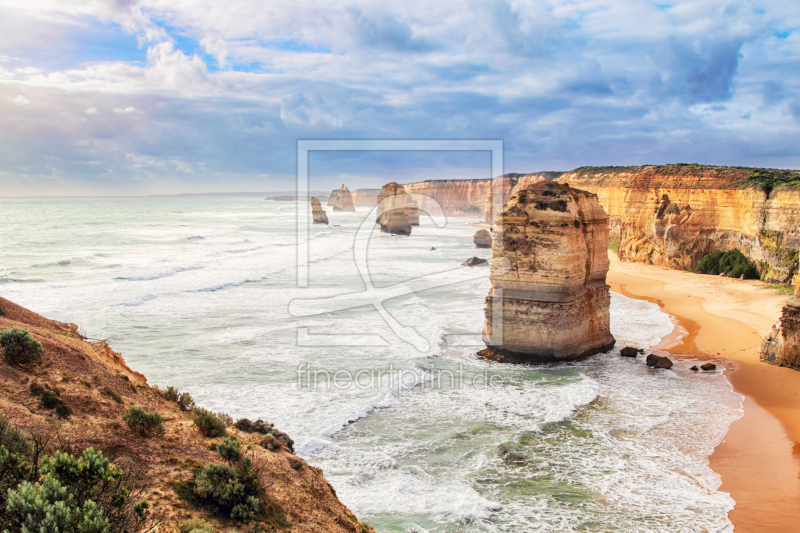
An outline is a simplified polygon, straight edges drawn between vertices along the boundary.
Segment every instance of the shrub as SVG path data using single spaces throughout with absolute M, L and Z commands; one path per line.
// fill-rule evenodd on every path
M 730 277 L 739 278 L 744 275 L 746 279 L 759 279 L 758 271 L 752 262 L 738 250 L 733 250 L 725 252 L 719 251 L 704 256 L 692 272 L 717 275 L 723 272 Z
M 228 424 L 226 424 L 225 415 L 219 415 L 202 408 L 198 408 L 194 410 L 194 422 L 204 436 L 211 438 L 221 437 L 227 435 L 226 428 Z
M 277 429 L 271 424 L 259 419 L 253 422 L 248 419 L 240 419 L 234 425 L 238 430 L 249 433 L 259 433 L 265 435 L 264 439 L 260 443 L 261 446 L 271 451 L 279 451 L 285 448 L 292 453 L 294 452 L 293 447 L 294 441 L 285 433 Z
M 182 411 L 192 411 L 195 407 L 195 403 L 192 397 L 189 393 L 184 392 L 180 394 L 177 400 L 177 404 Z
M 0 345 L 3 350 L 3 355 L 6 361 L 11 365 L 23 365 L 32 363 L 41 358 L 43 351 L 41 343 L 34 339 L 27 330 L 16 328 L 11 328 L 0 333 Z
M 254 422 L 250 421 L 249 419 L 244 418 L 239 420 L 233 425 L 241 431 L 249 433 L 254 433 L 267 434 L 272 429 L 273 425 L 266 422 L 260 419 Z
M 118 395 L 111 389 L 109 387 L 105 387 L 101 392 L 105 395 L 112 399 L 115 402 L 119 404 L 123 404 L 123 402 L 122 398 Z
M 140 531 L 145 524 L 149 505 L 146 500 L 136 501 L 132 494 L 139 493 L 124 472 L 109 461 L 101 452 L 88 447 L 79 457 L 60 450 L 41 460 L 40 470 L 37 468 L 38 452 L 33 450 L 29 443 L 16 450 L 24 456 L 30 469 L 28 478 L 12 485 L 6 490 L 7 500 L 4 506 L 5 513 L 0 520 L 5 530 L 10 533 L 45 532 L 74 533 L 103 533 Z M 0 423 L 3 435 L 0 439 L 0 456 L 7 458 L 11 452 L 6 446 L 12 432 L 9 424 L 4 420 Z
M 68 418 L 71 414 L 71 410 L 63 401 L 60 397 L 61 393 L 57 388 L 52 388 L 46 383 L 44 387 L 34 382 L 29 385 L 29 390 L 32 395 L 41 397 L 41 407 L 48 409 L 54 409 L 56 414 L 60 418 Z
M 131 406 L 125 413 L 123 417 L 129 427 L 142 437 L 148 438 L 154 435 L 162 435 L 164 432 L 162 416 L 155 412 L 151 412 L 135 406 Z
M 230 464 L 238 462 L 242 459 L 241 450 L 241 443 L 237 440 L 227 435 L 216 447 L 216 452 Z
M 162 392 L 164 398 L 169 401 L 177 402 L 179 397 L 179 393 L 176 388 L 172 386 L 168 386 L 167 390 Z

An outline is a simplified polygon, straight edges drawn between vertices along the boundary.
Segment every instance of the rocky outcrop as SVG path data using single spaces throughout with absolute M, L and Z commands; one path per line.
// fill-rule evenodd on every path
M 316 197 L 312 197 L 310 201 L 311 202 L 313 222 L 315 224 L 329 224 L 328 218 L 324 210 L 322 210 L 320 201 Z
M 659 166 L 583 168 L 564 174 L 558 181 L 595 193 L 610 217 L 612 239 L 621 259 L 649 263 L 681 269 L 693 268 L 704 255 L 716 251 L 739 250 L 756 263 L 763 280 L 786 284 L 797 270 L 797 250 L 800 242 L 800 172 L 776 170 L 688 165 L 663 165 Z
M 377 199 L 381 189 L 357 189 L 352 192 L 352 194 L 354 205 L 365 207 L 375 207 L 378 203 Z
M 794 278 L 795 288 L 795 298 L 784 306 L 781 317 L 762 344 L 761 351 L 761 360 L 767 362 L 800 370 L 800 273 Z
M 39 443 L 47 443 L 43 453 L 49 454 L 60 447 L 78 454 L 90 447 L 102 452 L 125 470 L 137 490 L 129 494 L 137 500 L 145 499 L 150 503 L 149 518 L 137 531 L 157 526 L 157 531 L 177 532 L 181 523 L 189 519 L 204 519 L 211 523 L 206 530 L 227 531 L 262 530 L 280 516 L 283 530 L 301 533 L 373 531 L 367 524 L 360 522 L 338 499 L 334 490 L 318 470 L 284 447 L 268 449 L 262 435 L 241 430 L 241 425 L 227 427 L 226 433 L 238 440 L 254 464 L 259 484 L 269 488 L 269 507 L 249 527 L 220 516 L 210 507 L 191 505 L 177 495 L 176 486 L 191 481 L 195 468 L 212 463 L 225 463 L 212 445 L 220 441 L 204 437 L 197 429 L 192 411 L 182 410 L 177 403 L 157 387 L 151 387 L 143 376 L 127 367 L 123 358 L 104 343 L 88 342 L 74 325 L 52 321 L 0 297 L 0 329 L 21 328 L 42 344 L 43 352 L 38 365 L 27 368 L 12 367 L 0 359 L 0 413 L 27 437 L 35 434 Z M 162 418 L 165 434 L 145 438 L 139 437 L 123 421 L 124 414 L 132 405 L 156 413 Z M 34 386 L 55 391 L 67 414 L 58 417 L 33 393 Z M 8 489 L 13 476 L 6 476 L 4 490 Z
M 490 232 L 484 229 L 482 229 L 474 234 L 473 241 L 477 248 L 492 248 L 492 237 Z
M 334 212 L 355 212 L 355 209 L 352 196 L 347 187 L 343 184 L 337 193 L 337 197 L 333 206 Z
M 411 226 L 419 226 L 419 208 L 414 200 L 406 192 L 403 186 L 391 181 L 381 189 L 378 195 L 378 206 L 376 223 L 380 225 L 382 232 L 405 235 L 410 235 Z
M 483 336 L 487 348 L 478 354 L 494 360 L 531 362 L 574 359 L 609 350 L 615 343 L 609 329 L 609 286 L 605 283 L 608 266 L 608 217 L 594 194 L 552 182 L 538 182 L 520 191 L 506 205 L 494 230 L 493 256 L 491 268 L 491 290 L 486 300 L 485 321 Z M 502 321 L 493 320 L 495 313 Z
M 506 174 L 493 179 L 487 192 L 484 202 L 484 215 L 485 223 L 493 225 L 497 222 L 497 215 L 501 212 L 504 205 L 508 203 L 509 199 L 520 191 L 535 183 L 542 181 L 547 181 L 556 179 L 564 173 L 560 172 L 540 172 L 529 174 Z
M 483 266 L 488 264 L 487 260 L 473 256 L 473 257 L 469 259 L 462 263 L 462 266 L 474 267 L 477 266 Z

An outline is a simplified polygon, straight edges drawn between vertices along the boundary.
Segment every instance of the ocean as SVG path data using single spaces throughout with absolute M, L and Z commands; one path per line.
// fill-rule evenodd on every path
M 313 226 L 300 244 L 308 247 L 308 287 L 298 288 L 296 204 L 249 198 L 81 198 L 3 199 L 0 203 L 0 295 L 50 318 L 76 323 L 88 338 L 106 341 L 153 384 L 189 391 L 200 405 L 235 416 L 266 419 L 294 438 L 298 454 L 322 470 L 344 504 L 380 532 L 731 531 L 727 514 L 735 505 L 708 464 L 708 457 L 743 410 L 723 371 L 695 374 L 687 358 L 668 371 L 649 369 L 642 360 L 619 357 L 619 348 L 627 344 L 648 350 L 673 331 L 673 321 L 655 305 L 612 293 L 611 324 L 618 348 L 576 363 L 529 366 L 496 364 L 476 358 L 489 284 L 487 267 L 468 280 L 448 274 L 473 255 L 489 260 L 492 251 L 473 247 L 474 218 L 451 217 L 442 228 L 424 216 L 409 238 L 372 232 L 366 253 L 369 274 L 362 277 L 357 261 L 362 254 L 354 236 L 371 210 L 337 214 L 325 206 L 331 226 Z M 444 272 L 423 290 L 411 280 Z M 339 295 L 340 310 L 326 310 L 326 299 Z M 376 307 L 369 295 L 393 296 Z M 306 316 L 297 309 L 310 307 L 325 311 Z

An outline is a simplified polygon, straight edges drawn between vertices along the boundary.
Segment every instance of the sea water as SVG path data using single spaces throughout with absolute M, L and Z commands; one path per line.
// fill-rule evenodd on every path
M 619 346 L 630 345 L 648 350 L 673 331 L 673 321 L 654 304 L 611 294 L 611 326 L 619 347 L 577 363 L 530 366 L 495 364 L 476 358 L 489 284 L 487 268 L 474 279 L 402 294 L 382 303 L 388 319 L 361 297 L 370 283 L 376 289 L 402 287 L 408 280 L 457 269 L 471 255 L 490 260 L 491 251 L 473 247 L 474 218 L 450 218 L 442 228 L 425 217 L 409 238 L 372 232 L 367 253 L 369 272 L 365 278 L 356 265 L 355 234 L 370 210 L 362 207 L 355 213 L 328 212 L 331 226 L 313 226 L 298 238 L 295 203 L 223 197 L 210 199 L 7 199 L 0 203 L 0 295 L 51 318 L 76 323 L 91 340 L 106 340 L 154 384 L 188 390 L 201 406 L 240 417 L 267 419 L 295 439 L 297 453 L 322 470 L 346 505 L 381 532 L 608 531 L 722 531 L 731 529 L 726 513 L 735 505 L 708 464 L 709 455 L 741 412 L 741 398 L 733 392 L 723 372 L 695 374 L 686 360 L 667 371 L 647 368 L 642 358 L 620 358 Z M 304 317 L 290 311 L 295 300 L 323 299 L 345 294 L 354 307 Z M 298 241 L 308 249 L 308 288 L 297 288 Z M 424 351 L 399 338 L 396 327 L 410 328 L 429 345 Z

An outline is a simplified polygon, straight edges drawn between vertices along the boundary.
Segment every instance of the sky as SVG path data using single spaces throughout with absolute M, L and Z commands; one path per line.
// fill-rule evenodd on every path
M 297 176 L 297 139 L 502 139 L 505 172 L 567 170 L 581 166 L 689 163 L 800 168 L 800 2 L 793 0 L 663 0 L 397 1 L 115 0 L 0 0 L 0 196 L 110 194 L 130 195 L 228 191 L 292 190 Z M 376 187 L 388 181 L 492 177 L 488 153 L 318 153 L 310 158 L 312 189 Z

